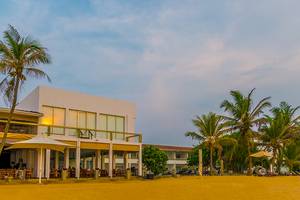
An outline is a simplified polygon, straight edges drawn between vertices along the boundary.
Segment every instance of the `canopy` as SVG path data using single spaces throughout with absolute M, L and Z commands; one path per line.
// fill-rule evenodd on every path
M 11 146 L 5 149 L 15 149 L 32 148 L 36 148 L 41 149 L 39 148 L 54 150 L 63 152 L 65 147 L 71 147 L 71 145 L 63 143 L 53 139 L 41 135 L 37 136 L 36 136 L 28 140 L 21 141 L 13 143 L 12 146 Z
M 33 137 L 34 136 L 30 134 L 14 133 L 8 133 L 7 135 L 7 139 L 15 139 L 20 140 L 29 139 Z M 0 139 L 3 138 L 4 133 L 2 132 L 0 132 Z
M 39 135 L 32 138 L 31 139 L 13 143 L 13 145 L 5 149 L 16 149 L 33 148 L 40 149 L 40 154 L 39 159 L 40 157 L 39 170 L 39 183 L 41 183 L 42 171 L 43 150 L 43 149 L 47 149 L 59 151 L 63 152 L 64 148 L 67 147 L 71 147 L 71 145 L 60 142 L 50 138 L 46 137 L 42 135 Z
M 260 151 L 258 152 L 257 152 L 253 154 L 252 154 L 249 156 L 259 158 L 264 157 L 272 157 L 272 154 L 270 152 L 264 151 Z

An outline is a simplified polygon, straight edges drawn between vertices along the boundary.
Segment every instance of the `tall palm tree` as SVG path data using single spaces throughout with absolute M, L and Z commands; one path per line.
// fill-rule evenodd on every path
M 295 112 L 300 108 L 298 107 L 293 107 L 286 102 L 281 102 L 279 106 L 271 109 L 273 116 L 266 116 L 266 124 L 263 125 L 260 130 L 261 130 L 262 134 L 260 138 L 262 140 L 262 144 L 267 148 L 273 152 L 272 164 L 274 167 L 276 159 L 278 162 L 279 156 L 285 148 L 286 145 L 293 143 L 295 139 L 299 138 L 299 116 L 295 116 Z M 281 166 L 279 164 L 278 168 Z
M 221 148 L 222 142 L 228 141 L 232 141 L 232 139 L 230 138 L 224 137 L 224 135 L 227 131 L 228 124 L 224 122 L 223 118 L 220 116 L 214 113 L 209 112 L 207 115 L 197 116 L 196 119 L 192 120 L 194 125 L 197 127 L 198 131 L 196 132 L 186 132 L 185 136 L 192 137 L 192 139 L 197 139 L 201 145 L 205 145 L 209 148 L 210 156 L 210 173 L 212 176 L 214 167 L 213 166 L 213 153 L 216 148 L 219 150 L 219 157 L 220 159 Z
M 285 159 L 285 161 L 288 166 L 290 170 L 291 173 L 293 169 L 296 165 L 300 166 L 300 142 L 296 143 L 296 142 L 290 144 L 284 148 L 283 153 L 283 155 Z
M 1 144 L 0 145 L 0 156 L 4 147 L 12 118 L 15 109 L 18 101 L 18 93 L 21 88 L 27 79 L 32 78 L 47 78 L 49 82 L 50 80 L 48 75 L 37 67 L 41 64 L 46 64 L 50 63 L 50 57 L 47 53 L 47 49 L 40 44 L 37 40 L 34 40 L 29 36 L 22 37 L 19 33 L 13 26 L 9 25 L 8 30 L 4 31 L 3 41 L 0 41 L 0 71 L 5 77 L 0 83 L 0 90 L 3 94 L 5 102 L 9 105 L 10 109 Z
M 271 97 L 266 97 L 262 99 L 255 105 L 253 101 L 253 97 L 252 96 L 255 89 L 252 89 L 245 97 L 241 92 L 236 90 L 230 92 L 231 97 L 232 95 L 233 101 L 225 100 L 221 103 L 220 107 L 231 116 L 224 116 L 224 118 L 230 122 L 232 126 L 232 130 L 238 130 L 241 135 L 243 141 L 247 147 L 248 155 L 248 175 L 252 175 L 252 165 L 251 150 L 254 144 L 254 140 L 253 139 L 257 132 L 255 128 L 263 123 L 264 119 L 261 115 L 264 109 L 271 106 L 269 101 Z

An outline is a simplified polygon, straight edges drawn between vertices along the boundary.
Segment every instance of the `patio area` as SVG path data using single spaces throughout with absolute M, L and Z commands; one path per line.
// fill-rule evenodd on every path
M 89 199 L 104 199 L 108 200 L 112 199 L 151 200 L 149 199 L 163 200 L 168 199 L 179 200 L 186 199 L 191 200 L 196 199 L 207 200 L 220 199 L 224 200 L 241 199 L 246 200 L 250 199 L 263 200 L 265 199 L 280 200 L 284 199 L 295 200 L 300 198 L 300 177 L 258 177 L 236 176 L 224 176 L 222 177 L 193 177 L 163 178 L 151 181 L 139 180 L 131 180 L 99 181 L 75 183 L 55 184 L 40 185 L 34 184 L 4 185 L 0 185 L 1 197 L 4 199 L 20 199 L 24 200 L 41 199 L 49 200 L 56 199 L 70 199 L 74 200 L 78 199 L 82 200 Z

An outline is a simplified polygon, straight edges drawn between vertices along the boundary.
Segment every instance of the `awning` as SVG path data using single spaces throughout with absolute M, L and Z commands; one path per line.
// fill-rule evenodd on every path
M 260 151 L 258 152 L 257 152 L 253 154 L 249 155 L 252 157 L 260 158 L 261 157 L 272 157 L 272 154 L 270 152 L 264 151 Z
M 113 150 L 122 151 L 132 151 L 136 152 L 139 151 L 140 147 L 139 149 L 139 145 L 135 145 L 119 144 L 113 144 Z

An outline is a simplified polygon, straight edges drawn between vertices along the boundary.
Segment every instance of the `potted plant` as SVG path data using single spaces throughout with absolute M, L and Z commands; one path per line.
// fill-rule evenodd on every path
M 68 169 L 67 168 L 63 168 L 62 171 L 62 172 L 61 176 L 62 180 L 66 180 L 68 176 Z
M 98 179 L 100 174 L 100 168 L 96 168 L 95 170 L 94 177 L 96 179 Z

